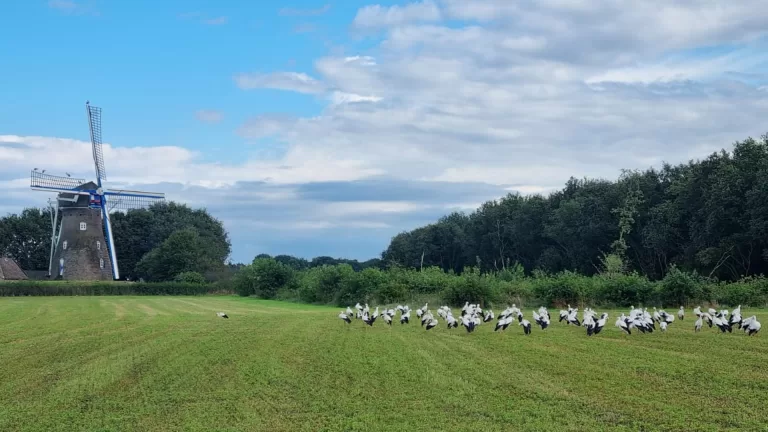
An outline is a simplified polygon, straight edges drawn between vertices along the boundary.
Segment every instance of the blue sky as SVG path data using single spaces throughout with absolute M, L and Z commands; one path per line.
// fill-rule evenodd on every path
M 233 261 L 248 261 L 257 253 L 342 256 L 363 259 L 379 255 L 393 235 L 434 220 L 451 211 L 470 211 L 482 202 L 510 192 L 546 193 L 561 186 L 570 175 L 615 178 L 622 168 L 642 168 L 704 156 L 739 139 L 767 133 L 768 103 L 768 9 L 758 0 L 734 3 L 671 1 L 654 8 L 639 2 L 588 1 L 426 0 L 418 2 L 298 1 L 287 3 L 228 1 L 109 2 L 101 0 L 33 0 L 0 2 L 0 187 L 7 192 L 0 214 L 46 203 L 44 193 L 28 193 L 28 171 L 36 166 L 90 176 L 84 105 L 86 99 L 103 108 L 108 185 L 166 191 L 168 198 L 206 207 L 224 222 L 233 237 Z

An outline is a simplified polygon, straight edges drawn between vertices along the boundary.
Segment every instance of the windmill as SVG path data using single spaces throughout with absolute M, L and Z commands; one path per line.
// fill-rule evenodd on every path
M 31 173 L 31 188 L 36 191 L 57 192 L 56 200 L 49 199 L 52 226 L 51 247 L 48 275 L 52 276 L 54 265 L 59 264 L 56 276 L 64 279 L 79 280 L 119 279 L 120 275 L 110 219 L 110 212 L 144 208 L 166 199 L 162 193 L 122 190 L 104 189 L 102 183 L 106 178 L 102 145 L 101 109 L 86 102 L 86 108 L 89 125 L 93 159 L 96 175 L 96 182 L 75 178 L 68 173 L 64 176 L 48 174 L 35 168 Z

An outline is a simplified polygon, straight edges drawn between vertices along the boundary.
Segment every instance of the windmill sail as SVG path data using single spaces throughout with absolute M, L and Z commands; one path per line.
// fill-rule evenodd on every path
M 86 182 L 84 179 L 80 179 L 68 177 L 52 175 L 43 173 L 37 170 L 33 170 L 31 173 L 31 188 L 37 190 L 60 192 L 71 192 L 75 190 Z
M 101 108 L 91 106 L 87 101 L 86 105 L 89 123 L 90 134 L 92 145 L 92 150 L 98 183 L 100 187 L 102 180 L 106 180 L 106 174 L 103 155 L 102 140 L 101 115 Z

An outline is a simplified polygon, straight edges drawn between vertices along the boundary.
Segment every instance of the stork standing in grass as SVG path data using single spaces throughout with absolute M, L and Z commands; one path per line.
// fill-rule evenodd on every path
M 623 313 L 622 314 L 619 318 L 618 316 L 616 323 L 615 321 L 615 326 L 619 328 L 627 334 L 631 334 L 631 326 L 632 320 Z
M 681 306 L 680 307 L 677 314 L 679 319 L 682 321 L 683 319 L 684 321 L 685 312 L 684 308 L 685 307 Z
M 502 331 L 506 330 L 512 321 L 512 317 L 510 316 L 505 317 L 505 318 L 498 320 L 496 325 L 494 331 L 502 330 Z
M 342 312 L 338 315 L 338 318 L 342 320 L 348 324 L 352 323 L 351 322 L 350 316 L 344 311 L 340 311 Z
M 547 328 L 549 324 L 549 320 L 548 316 L 538 313 L 540 312 L 532 311 L 532 315 L 534 320 L 541 328 L 543 330 Z
M 703 325 L 703 317 L 700 313 L 699 315 L 696 321 L 695 320 L 694 328 L 695 332 L 700 332 Z
M 608 314 L 607 313 L 603 313 L 600 318 L 600 319 L 597 320 L 594 331 L 594 334 L 599 334 L 602 330 L 604 327 L 606 323 L 608 318 Z
M 407 324 L 409 323 L 410 315 L 410 310 L 406 312 L 402 314 L 401 313 L 400 321 L 401 325 L 403 324 Z
M 227 319 L 229 318 L 227 314 L 223 312 L 218 312 L 216 315 L 219 317 Z
M 526 319 L 522 319 L 519 321 L 519 325 L 523 327 L 524 333 L 526 336 L 531 334 L 531 323 Z

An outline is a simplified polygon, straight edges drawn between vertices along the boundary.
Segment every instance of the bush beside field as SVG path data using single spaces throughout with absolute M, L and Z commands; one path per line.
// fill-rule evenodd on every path
M 114 282 L 110 281 L 96 282 L 50 281 L 7 281 L 0 283 L 0 296 L 81 296 L 104 295 L 193 295 L 216 294 L 220 293 L 227 294 L 233 293 L 231 287 L 225 284 L 217 283 L 169 282 L 148 283 L 142 282 Z
M 269 258 L 257 258 L 252 264 L 244 267 L 236 274 L 232 282 L 234 289 L 242 296 L 254 295 L 263 298 L 345 306 L 360 302 L 389 304 L 430 298 L 453 305 L 461 305 L 467 301 L 493 305 L 534 303 L 553 306 L 576 305 L 626 306 L 635 305 L 663 305 L 667 307 L 697 303 L 710 304 L 763 306 L 768 304 L 768 277 L 748 277 L 735 282 L 719 282 L 672 267 L 664 279 L 652 282 L 640 274 L 605 273 L 592 276 L 584 276 L 568 271 L 552 274 L 536 271 L 527 277 L 521 266 L 492 273 L 482 273 L 475 268 L 467 268 L 459 275 L 447 273 L 436 266 L 420 270 L 395 267 L 385 270 L 369 268 L 356 273 L 349 264 L 332 265 L 298 270 Z
M 447 273 L 436 266 L 419 270 L 396 267 L 384 270 L 372 267 L 357 272 L 349 264 L 327 265 L 301 270 L 297 270 L 271 258 L 256 258 L 252 264 L 243 267 L 230 279 L 207 283 L 197 274 L 182 274 L 172 282 L 100 282 L 24 281 L 0 283 L 0 296 L 111 295 L 199 295 L 221 293 L 307 303 L 346 306 L 361 302 L 375 303 L 419 302 L 427 300 L 455 305 L 478 301 L 485 305 L 542 304 L 559 307 L 567 304 L 624 307 L 632 305 L 654 305 L 670 307 L 697 304 L 747 305 L 756 307 L 768 305 L 768 277 L 749 277 L 733 282 L 719 282 L 672 268 L 663 280 L 651 281 L 637 273 L 625 274 L 615 273 L 586 276 L 567 271 L 554 274 L 535 271 L 529 276 L 518 266 L 498 272 L 482 273 L 475 268 L 467 268 L 459 275 Z

